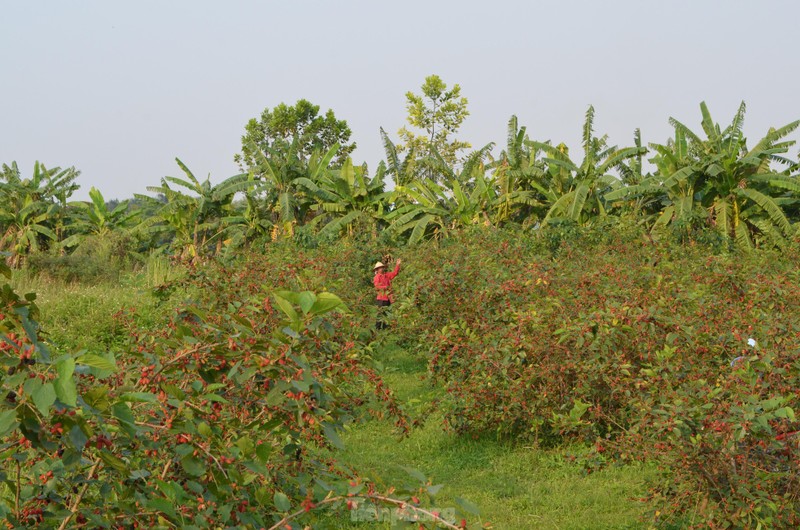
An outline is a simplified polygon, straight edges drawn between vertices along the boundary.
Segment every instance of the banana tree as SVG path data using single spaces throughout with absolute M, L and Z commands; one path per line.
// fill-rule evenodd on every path
M 185 174 L 186 178 L 169 176 L 162 178 L 161 185 L 148 187 L 148 191 L 156 193 L 164 197 L 164 204 L 152 197 L 137 195 L 139 199 L 159 206 L 158 216 L 149 219 L 140 224 L 138 229 L 153 232 L 169 230 L 174 234 L 172 245 L 177 251 L 181 259 L 196 260 L 207 244 L 221 236 L 224 230 L 222 219 L 227 216 L 237 187 L 231 185 L 231 181 L 238 183 L 246 179 L 246 174 L 237 175 L 216 186 L 212 186 L 209 177 L 201 183 L 181 160 L 176 158 L 176 162 Z M 218 251 L 221 242 L 217 241 Z M 170 183 L 178 187 L 173 188 Z M 184 192 L 182 189 L 195 195 Z
M 690 231 L 698 216 L 702 217 L 703 210 L 694 205 L 695 185 L 692 170 L 688 167 L 691 163 L 688 157 L 688 144 L 685 134 L 680 130 L 676 130 L 674 137 L 665 144 L 650 143 L 650 148 L 656 153 L 650 160 L 657 168 L 656 174 L 643 175 L 640 155 L 619 166 L 622 181 L 611 191 L 605 195 L 605 200 L 632 215 L 643 220 L 644 224 L 654 230 L 671 223 Z M 636 146 L 641 147 L 641 140 L 637 132 L 635 138 Z
M 228 197 L 240 192 L 245 196 L 243 205 L 231 204 L 231 212 L 221 219 L 225 239 L 223 243 L 227 249 L 235 249 L 246 243 L 266 235 L 274 226 L 270 219 L 270 215 L 259 196 L 266 184 L 263 180 L 257 180 L 252 172 L 247 174 L 234 176 L 217 186 L 215 196 L 219 198 Z
M 346 231 L 348 235 L 353 235 L 355 228 L 358 224 L 366 224 L 373 233 L 377 232 L 378 225 L 384 214 L 387 204 L 388 195 L 385 191 L 386 166 L 382 161 L 374 178 L 369 178 L 366 166 L 355 167 L 348 156 L 340 169 L 327 172 L 320 180 L 316 195 L 319 201 L 320 214 L 313 220 L 315 224 L 325 224 L 320 231 L 321 235 L 334 236 Z
M 251 147 L 256 160 L 258 173 L 263 176 L 265 183 L 264 189 L 266 205 L 272 214 L 272 221 L 290 235 L 295 224 L 303 224 L 309 219 L 311 211 L 315 204 L 315 195 L 319 193 L 319 183 L 324 174 L 330 169 L 331 163 L 339 149 L 339 144 L 335 144 L 326 152 L 314 151 L 308 160 L 299 156 L 297 149 L 296 139 L 288 149 L 282 149 L 280 153 L 273 151 L 264 152 L 254 146 Z
M 410 184 L 415 178 L 415 169 L 417 162 L 415 157 L 416 155 L 414 148 L 410 147 L 404 158 L 400 158 L 397 148 L 382 128 L 380 128 L 380 133 L 382 140 L 387 163 L 386 168 L 386 172 L 387 176 L 391 176 L 397 186 L 402 186 Z
M 409 233 L 408 243 L 413 244 L 428 236 L 441 237 L 450 230 L 480 223 L 490 223 L 487 213 L 497 198 L 493 177 L 486 177 L 481 164 L 469 163 L 469 156 L 460 174 L 442 172 L 444 176 L 441 184 L 428 179 L 412 181 L 408 186 L 397 186 L 394 195 L 407 199 L 404 205 L 389 213 L 386 218 L 390 223 L 389 230 L 399 234 Z M 474 160 L 478 160 L 483 149 L 479 151 Z M 470 189 L 466 189 L 462 182 L 467 182 Z
M 582 135 L 583 159 L 579 165 L 570 158 L 568 148 L 563 144 L 555 146 L 548 143 L 532 142 L 531 145 L 544 151 L 548 156 L 543 159 L 549 169 L 530 184 L 542 194 L 542 200 L 549 207 L 541 223 L 544 226 L 554 221 L 568 220 L 580 224 L 586 224 L 595 218 L 607 215 L 607 210 L 604 195 L 614 187 L 619 178 L 609 172 L 616 168 L 624 161 L 644 153 L 646 149 L 642 147 L 628 147 L 620 149 L 607 143 L 607 136 L 597 137 L 593 133 L 594 109 L 591 105 L 587 111 Z
M 531 187 L 530 182 L 543 177 L 546 167 L 543 161 L 538 158 L 543 149 L 532 146 L 524 126 L 520 127 L 516 116 L 512 115 L 508 122 L 506 146 L 496 161 L 491 164 L 498 190 L 498 197 L 493 209 L 494 222 L 498 224 L 510 220 L 525 220 L 529 222 L 537 220 L 534 208 L 543 204 L 537 198 L 538 191 Z
M 739 248 L 748 249 L 759 243 L 781 246 L 796 231 L 786 216 L 781 206 L 787 195 L 795 194 L 800 191 L 800 184 L 795 177 L 772 169 L 773 162 L 787 167 L 793 162 L 782 156 L 796 142 L 784 139 L 800 126 L 800 119 L 777 129 L 773 128 L 751 149 L 747 148 L 743 128 L 746 105 L 742 102 L 730 125 L 722 129 L 712 118 L 706 104 L 701 102 L 703 138 L 675 119 L 669 120 L 674 128 L 684 134 L 688 141 L 688 164 L 672 175 L 671 180 L 693 182 L 693 198 L 706 212 L 707 224 L 733 240 Z
M 132 226 L 142 212 L 138 210 L 129 211 L 129 201 L 125 200 L 119 203 L 113 208 L 109 208 L 101 192 L 92 186 L 89 194 L 90 202 L 74 202 L 69 204 L 77 214 L 69 228 L 76 233 L 62 241 L 62 246 L 67 247 L 79 244 L 83 237 L 88 234 L 103 237 L 113 232 L 124 230 Z
M 9 166 L 4 164 L 0 173 L 0 178 L 3 182 L 0 188 L 0 250 L 10 251 L 9 263 L 17 267 L 26 255 L 44 248 L 51 242 L 57 240 L 63 227 L 63 220 L 66 213 L 66 200 L 79 187 L 74 181 L 80 173 L 73 167 L 63 170 L 58 167 L 48 169 L 37 161 L 30 178 L 23 178 L 15 161 Z
M 17 267 L 21 264 L 24 257 L 34 252 L 38 252 L 47 241 L 55 241 L 57 238 L 56 233 L 46 225 L 55 211 L 55 205 L 48 205 L 42 201 L 34 200 L 31 196 L 27 196 L 22 201 L 19 209 L 11 210 L 4 210 L 0 216 L 0 221 L 6 227 L 0 239 L 0 250 L 11 252 L 8 261 L 10 266 Z

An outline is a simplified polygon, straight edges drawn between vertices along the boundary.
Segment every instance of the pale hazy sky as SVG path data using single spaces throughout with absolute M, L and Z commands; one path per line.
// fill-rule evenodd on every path
M 161 176 L 181 174 L 173 159 L 179 156 L 198 177 L 218 181 L 239 172 L 233 161 L 246 122 L 265 108 L 305 98 L 347 120 L 358 145 L 354 162 L 366 161 L 373 170 L 383 155 L 378 128 L 383 126 L 395 140 L 405 120 L 405 91 L 418 91 L 425 77 L 435 72 L 449 85 L 459 82 L 471 110 L 459 136 L 477 146 L 493 141 L 504 145 L 507 119 L 515 113 L 533 138 L 578 146 L 586 106 L 595 105 L 597 132 L 609 134 L 612 144 L 630 145 L 634 128 L 641 128 L 644 142 L 664 142 L 671 134 L 670 115 L 700 131 L 699 101 L 706 100 L 716 121 L 727 125 L 742 99 L 749 105 L 745 130 L 752 143 L 772 126 L 781 126 L 800 117 L 800 0 L 738 0 L 472 1 L 348 1 L 72 0 L 0 0 L 0 162 L 17 161 L 28 176 L 36 159 L 50 166 L 74 166 L 82 172 L 77 200 L 85 198 L 93 185 L 108 198 L 127 198 L 159 183 Z

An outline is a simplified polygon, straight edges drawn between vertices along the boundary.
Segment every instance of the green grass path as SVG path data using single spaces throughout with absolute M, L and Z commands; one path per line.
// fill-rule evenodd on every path
M 637 466 L 610 467 L 587 476 L 581 466 L 564 458 L 565 449 L 543 450 L 517 443 L 497 441 L 490 438 L 475 439 L 444 432 L 441 414 L 434 412 L 426 418 L 423 426 L 416 429 L 406 438 L 399 437 L 386 421 L 370 421 L 353 425 L 343 437 L 346 449 L 336 457 L 369 477 L 380 477 L 385 485 L 414 482 L 402 467 L 417 469 L 436 484 L 445 484 L 435 499 L 438 508 L 455 508 L 455 497 L 463 498 L 480 507 L 481 517 L 468 517 L 471 527 L 479 527 L 488 521 L 496 529 L 621 529 L 647 528 L 639 519 L 646 509 L 642 502 L 633 499 L 645 495 L 645 479 L 652 472 Z M 426 360 L 389 343 L 376 355 L 385 366 L 385 377 L 402 403 L 407 403 L 412 414 L 420 413 L 441 391 L 422 379 L 426 369 Z M 376 523 L 340 522 L 338 528 L 390 528 Z

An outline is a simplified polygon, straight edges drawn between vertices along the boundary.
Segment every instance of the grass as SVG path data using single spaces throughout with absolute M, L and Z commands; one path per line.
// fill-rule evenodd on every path
M 446 432 L 443 428 L 443 417 L 435 411 L 426 417 L 423 425 L 406 438 L 400 438 L 386 422 L 370 421 L 352 426 L 343 437 L 346 448 L 337 458 L 386 487 L 393 484 L 413 482 L 405 468 L 412 468 L 422 473 L 435 484 L 445 484 L 435 499 L 438 509 L 456 508 L 456 496 L 480 507 L 480 517 L 467 516 L 470 525 L 479 526 L 488 523 L 495 529 L 585 529 L 631 529 L 648 527 L 641 521 L 647 507 L 635 498 L 641 498 L 646 493 L 646 481 L 655 470 L 639 466 L 612 466 L 589 475 L 582 466 L 566 457 L 566 449 L 545 450 L 510 441 L 501 441 L 485 437 L 475 439 Z M 413 412 L 419 412 L 440 392 L 422 379 L 427 361 L 390 343 L 381 349 L 378 356 L 385 366 L 385 378 L 402 402 L 411 402 Z M 330 522 L 332 528 L 382 528 L 374 523 Z M 581 453 L 584 448 L 572 448 L 571 453 Z
M 12 277 L 12 285 L 18 293 L 34 292 L 41 313 L 40 324 L 46 338 L 56 350 L 66 353 L 85 349 L 91 352 L 99 352 L 118 349 L 127 343 L 128 337 L 117 315 L 122 311 L 127 311 L 138 327 L 149 327 L 161 324 L 166 313 L 172 309 L 170 305 L 160 305 L 147 289 L 140 286 L 135 282 L 102 282 L 94 284 L 70 283 L 38 277 L 32 278 L 18 272 Z

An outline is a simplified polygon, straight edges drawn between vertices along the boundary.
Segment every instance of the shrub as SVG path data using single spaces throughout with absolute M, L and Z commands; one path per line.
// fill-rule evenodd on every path
M 429 245 L 407 260 L 406 302 L 398 304 L 398 318 L 406 324 L 406 333 L 421 338 L 430 356 L 430 377 L 443 383 L 448 393 L 442 404 L 449 427 L 468 436 L 489 433 L 552 444 L 575 440 L 594 445 L 600 462 L 613 458 L 654 460 L 664 468 L 665 481 L 654 489 L 653 499 L 661 524 L 667 526 L 682 514 L 696 512 L 698 524 L 724 526 L 747 520 L 751 525 L 792 526 L 798 512 L 795 472 L 796 442 L 785 434 L 797 430 L 793 415 L 800 362 L 800 329 L 795 319 L 800 312 L 800 282 L 792 256 L 769 253 L 710 255 L 704 246 L 685 247 L 652 240 L 623 225 L 595 235 L 590 232 L 578 234 L 579 242 L 561 237 L 555 256 L 546 238 L 543 250 L 541 236 L 513 237 L 487 230 L 467 232 L 438 245 Z M 750 375 L 729 368 L 733 358 L 754 356 L 746 341 L 752 336 L 760 345 Z M 709 434 L 709 425 L 727 425 Z M 667 438 L 670 425 L 676 434 Z
M 3 456 L 0 489 L 0 514 L 12 528 L 36 527 L 256 528 L 288 524 L 317 506 L 347 511 L 365 502 L 401 506 L 417 514 L 420 499 L 430 494 L 425 483 L 408 492 L 385 494 L 330 459 L 320 459 L 314 448 L 340 445 L 337 433 L 345 423 L 364 413 L 393 418 L 401 429 L 407 428 L 405 417 L 379 374 L 372 369 L 364 345 L 352 338 L 360 331 L 335 295 L 323 293 L 280 291 L 271 296 L 272 282 L 289 279 L 265 260 L 261 266 L 215 266 L 195 269 L 183 280 L 198 296 L 161 327 L 153 330 L 131 327 L 125 355 L 54 352 L 40 340 L 33 294 L 22 299 L 6 284 L 0 292 L 0 362 L 8 368 L 0 376 L 5 401 L 0 413 L 0 452 Z M 455 524 L 435 517 L 428 525 L 439 523 L 455 529 Z

